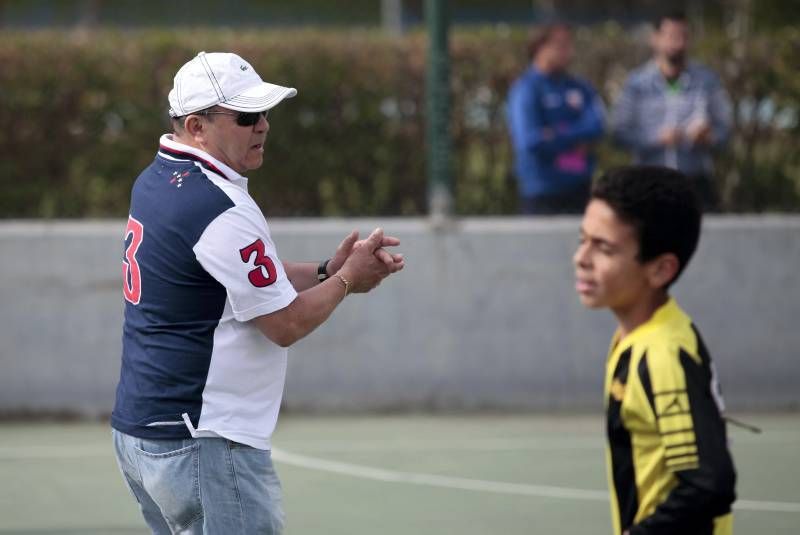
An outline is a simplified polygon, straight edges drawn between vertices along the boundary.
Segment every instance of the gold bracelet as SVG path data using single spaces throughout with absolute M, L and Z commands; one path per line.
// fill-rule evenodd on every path
M 343 283 L 345 288 L 345 292 L 344 297 L 348 297 L 346 296 L 349 295 L 352 283 L 348 280 L 339 274 L 338 273 L 333 275 L 333 277 L 337 278 Z

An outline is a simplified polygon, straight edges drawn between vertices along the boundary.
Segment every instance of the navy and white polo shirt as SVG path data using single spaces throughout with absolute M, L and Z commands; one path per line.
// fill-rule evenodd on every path
M 271 342 L 249 320 L 287 307 L 297 296 L 277 255 L 266 220 L 247 190 L 247 179 L 203 151 L 175 142 L 170 135 L 163 135 L 155 161 L 138 176 L 132 191 L 130 214 L 126 230 L 123 266 L 123 288 L 125 311 L 121 373 L 111 423 L 115 429 L 141 438 L 223 437 L 261 449 L 270 449 L 270 437 L 276 424 L 285 381 L 287 350 Z

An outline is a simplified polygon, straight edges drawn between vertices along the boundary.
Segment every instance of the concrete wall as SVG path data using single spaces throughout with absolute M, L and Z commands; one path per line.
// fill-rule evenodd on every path
M 282 259 L 315 260 L 331 254 L 336 244 L 353 227 L 365 233 L 378 224 L 401 238 L 409 267 L 368 295 L 349 298 L 324 326 L 291 349 L 286 402 L 289 410 L 342 410 L 597 409 L 601 401 L 601 383 L 605 354 L 614 323 L 609 313 L 584 311 L 574 295 L 570 259 L 576 243 L 577 218 L 541 219 L 464 219 L 447 231 L 433 231 L 425 219 L 272 221 L 272 228 Z M 65 410 L 93 414 L 110 411 L 118 373 L 123 302 L 120 289 L 122 220 L 104 222 L 0 223 L 0 412 Z M 800 217 L 794 216 L 708 218 L 696 258 L 676 288 L 675 295 L 694 316 L 717 362 L 728 404 L 732 409 L 779 409 L 800 407 L 800 283 L 796 274 L 800 261 Z

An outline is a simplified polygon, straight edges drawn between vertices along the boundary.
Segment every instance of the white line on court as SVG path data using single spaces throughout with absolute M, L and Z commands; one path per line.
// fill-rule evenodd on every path
M 551 437 L 535 437 L 471 438 L 456 442 L 451 439 L 401 438 L 373 438 L 341 440 L 306 438 L 279 441 L 290 449 L 296 445 L 306 452 L 335 453 L 342 452 L 441 451 L 439 450 L 480 451 L 568 450 L 586 450 L 603 451 L 604 443 L 594 435 L 588 436 Z M 760 435 L 752 437 L 748 435 L 738 435 L 729 440 L 736 444 L 763 444 L 767 442 L 785 444 L 787 440 L 786 436 L 772 431 L 769 436 Z
M 412 484 L 436 487 L 506 494 L 598 501 L 607 501 L 608 497 L 605 491 L 590 490 L 553 486 L 537 485 L 503 482 L 388 470 L 296 454 L 273 447 L 272 456 L 276 461 L 299 467 L 384 482 Z M 69 446 L 38 446 L 0 447 L 0 461 L 27 460 L 57 460 L 114 457 L 110 448 L 99 448 L 94 445 L 73 445 Z M 790 502 L 746 500 L 737 500 L 733 509 L 748 511 L 800 513 L 800 503 Z
M 435 475 L 431 474 L 396 471 L 296 454 L 284 450 L 272 448 L 272 456 L 274 460 L 288 465 L 388 483 L 400 483 L 484 492 L 593 501 L 608 501 L 608 494 L 604 491 L 580 489 L 552 486 L 524 484 Z M 737 510 L 800 513 L 800 503 L 767 501 L 738 500 L 733 507 Z
M 515 438 L 504 438 L 502 439 L 471 439 L 456 443 L 451 440 L 421 439 L 408 440 L 386 439 L 340 440 L 325 439 L 289 441 L 301 444 L 304 451 L 332 452 L 390 451 L 438 451 L 443 450 L 450 451 L 454 450 L 465 451 L 493 451 L 548 450 L 591 450 L 602 451 L 603 445 L 594 438 L 590 440 L 581 438 L 569 439 Z
M 273 448 L 271 457 L 279 462 L 300 467 L 385 482 L 402 483 L 498 493 L 587 500 L 606 501 L 608 496 L 605 492 L 548 486 L 512 483 L 442 476 L 430 474 L 402 472 L 300 455 Z

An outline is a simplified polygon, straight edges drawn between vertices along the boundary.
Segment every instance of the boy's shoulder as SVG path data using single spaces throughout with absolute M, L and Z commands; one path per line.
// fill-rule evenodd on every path
M 645 328 L 640 331 L 632 342 L 636 347 L 636 354 L 647 357 L 648 365 L 654 368 L 669 367 L 680 363 L 681 354 L 696 360 L 698 356 L 698 348 L 699 342 L 696 328 L 691 318 L 674 300 L 670 301 L 656 313 Z
M 627 85 L 633 88 L 637 88 L 652 84 L 653 80 L 659 76 L 658 67 L 654 60 L 649 60 L 642 64 L 641 64 L 630 71 L 627 77 L 626 82 Z

